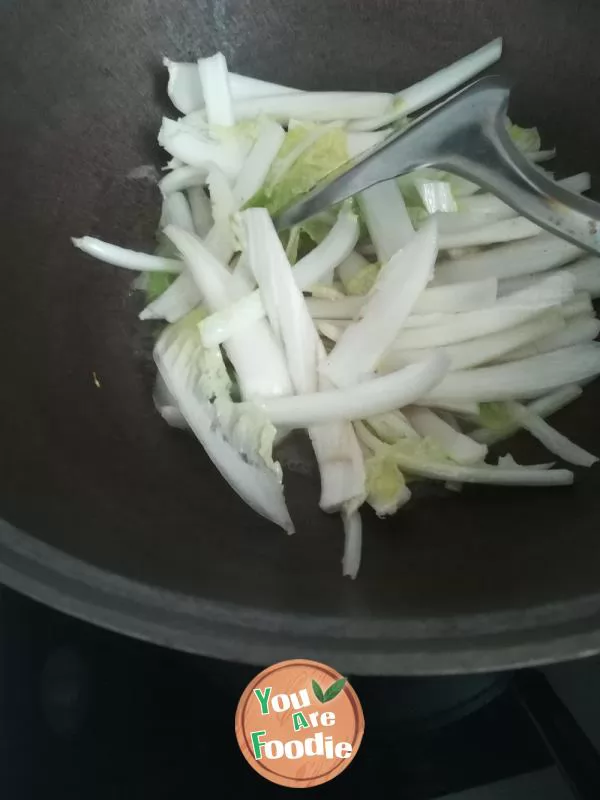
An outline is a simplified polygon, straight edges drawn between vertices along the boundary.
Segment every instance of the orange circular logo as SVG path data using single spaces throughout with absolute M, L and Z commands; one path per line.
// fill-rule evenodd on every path
M 238 704 L 235 722 L 236 737 L 244 757 L 259 774 L 276 784 L 296 788 L 316 786 L 327 782 L 342 772 L 356 755 L 364 733 L 364 717 L 357 695 L 345 678 L 329 666 L 314 661 L 298 659 L 281 662 L 266 669 L 255 677 L 246 688 Z

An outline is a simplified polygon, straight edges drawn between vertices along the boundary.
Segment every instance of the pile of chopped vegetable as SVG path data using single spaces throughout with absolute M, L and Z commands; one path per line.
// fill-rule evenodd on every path
M 320 470 L 322 510 L 341 513 L 345 531 L 343 573 L 355 578 L 361 558 L 361 506 L 367 502 L 379 516 L 394 514 L 411 499 L 411 482 L 425 478 L 445 482 L 451 490 L 468 483 L 539 486 L 571 484 L 573 472 L 550 464 L 520 466 L 509 455 L 487 464 L 488 446 L 524 428 L 560 460 L 589 468 L 597 459 L 550 426 L 545 418 L 580 396 L 583 385 L 600 372 L 599 326 L 591 301 L 600 294 L 600 262 L 521 217 L 499 199 L 464 179 L 427 168 L 373 187 L 344 204 L 280 235 L 271 218 L 353 157 L 379 143 L 421 109 L 461 86 L 500 57 L 502 42 L 497 40 L 398 94 L 301 91 L 228 72 L 222 53 L 191 64 L 167 61 L 170 98 L 182 117 L 163 120 L 158 140 L 172 158 L 159 185 L 164 200 L 155 254 L 138 253 L 88 237 L 73 240 L 76 247 L 110 264 L 142 272 L 148 302 L 140 318 L 165 322 L 154 351 L 158 372 L 154 403 L 167 423 L 191 430 L 228 483 L 253 509 L 291 534 L 294 529 L 284 498 L 282 470 L 272 454 L 276 443 L 293 429 L 307 429 Z M 536 163 L 554 157 L 554 151 L 541 150 L 539 134 L 507 123 L 516 144 Z M 560 182 L 576 193 L 589 189 L 589 174 L 579 174 Z

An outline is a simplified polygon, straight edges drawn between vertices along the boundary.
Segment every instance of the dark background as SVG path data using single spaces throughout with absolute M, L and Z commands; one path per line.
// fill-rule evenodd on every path
M 65 616 L 5 589 L 0 594 L 0 794 L 8 800 L 47 798 L 111 798 L 127 800 L 188 796 L 206 791 L 241 793 L 250 797 L 288 796 L 291 790 L 272 786 L 250 768 L 238 749 L 234 733 L 234 714 L 240 695 L 258 668 L 186 655 L 128 639 Z M 349 768 L 331 783 L 312 790 L 313 796 L 363 798 L 389 784 L 403 800 L 426 800 L 549 767 L 554 763 L 512 690 L 510 673 L 491 676 L 410 680 L 349 677 L 362 702 L 366 721 L 364 742 Z M 553 780 L 559 797 L 570 797 L 556 771 Z M 589 677 L 590 662 L 583 662 L 573 673 Z

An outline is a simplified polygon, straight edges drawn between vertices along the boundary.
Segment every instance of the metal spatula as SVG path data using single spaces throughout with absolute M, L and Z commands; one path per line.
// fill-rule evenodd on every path
M 547 230 L 594 253 L 600 253 L 600 204 L 562 188 L 531 164 L 512 142 L 506 128 L 506 116 L 510 87 L 502 77 L 492 76 L 478 80 L 416 120 L 407 128 L 353 161 L 349 169 L 339 176 L 321 183 L 301 201 L 283 212 L 276 221 L 280 229 L 295 225 L 335 204 L 380 182 L 394 178 L 423 167 L 435 167 L 463 177 L 494 193 L 515 210 Z

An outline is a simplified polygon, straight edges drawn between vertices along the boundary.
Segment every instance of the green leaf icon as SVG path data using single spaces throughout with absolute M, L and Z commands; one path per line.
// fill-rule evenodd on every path
M 318 700 L 322 703 L 325 703 L 324 694 L 320 686 L 317 681 L 313 679 L 312 682 L 312 686 L 313 692 L 317 700 Z
M 321 702 L 328 702 L 334 699 L 343 689 L 346 683 L 347 679 L 346 678 L 342 678 L 337 680 L 332 684 L 327 689 L 324 694 L 324 700 Z

